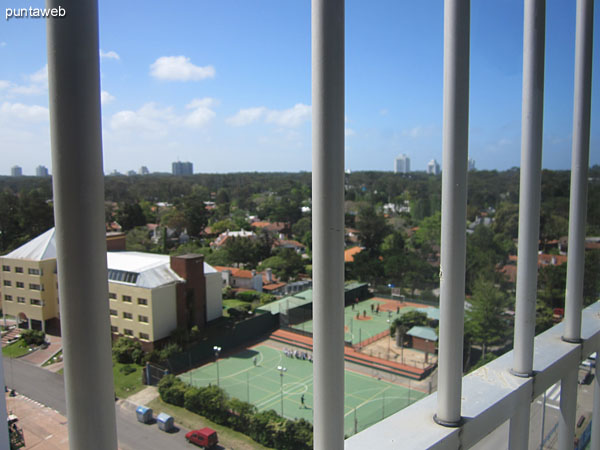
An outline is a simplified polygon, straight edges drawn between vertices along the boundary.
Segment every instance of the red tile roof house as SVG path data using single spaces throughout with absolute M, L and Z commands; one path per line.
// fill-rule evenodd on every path
M 273 248 L 288 248 L 292 249 L 298 253 L 301 254 L 305 253 L 307 247 L 301 243 L 297 241 L 293 240 L 277 239 L 273 244 Z
M 259 292 L 263 292 L 263 276 L 255 270 L 248 270 L 231 267 L 219 266 L 215 266 L 215 269 L 220 272 L 223 280 L 223 286 L 229 286 L 235 289 L 250 289 Z
M 231 231 L 227 231 L 222 233 L 209 245 L 213 248 L 219 248 L 225 244 L 228 239 L 233 238 L 245 238 L 254 239 L 257 237 L 255 233 L 251 231 L 239 230 L 241 231 Z

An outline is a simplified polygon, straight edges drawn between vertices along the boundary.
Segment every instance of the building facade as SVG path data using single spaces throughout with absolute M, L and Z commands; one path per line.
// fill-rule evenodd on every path
M 221 274 L 205 262 L 202 255 L 169 256 L 138 252 L 108 251 L 107 256 L 110 319 L 113 336 L 125 336 L 137 339 L 147 348 L 152 348 L 153 344 L 167 337 L 178 327 L 204 327 L 207 322 L 216 319 L 222 315 Z M 60 315 L 56 257 L 53 228 L 5 256 L 0 257 L 2 268 L 0 273 L 2 292 L 2 305 L 4 313 L 15 317 L 24 326 L 46 331 L 48 326 L 59 326 Z M 114 236 L 107 236 L 107 246 L 113 246 Z
M 36 176 L 39 177 L 47 177 L 49 174 L 48 170 L 45 166 L 41 165 L 39 165 L 36 169 Z
M 15 177 L 19 177 L 22 176 L 22 168 L 19 166 L 16 165 L 11 168 L 11 176 Z
M 433 159 L 428 163 L 427 168 L 427 173 L 430 174 L 435 175 L 439 175 L 440 173 L 440 167 L 438 163 L 435 159 Z
M 394 168 L 394 172 L 397 173 L 403 173 L 405 174 L 410 172 L 410 158 L 405 154 L 401 154 L 395 159 Z
M 192 175 L 193 173 L 193 164 L 190 162 L 182 162 L 178 161 L 172 163 L 172 174 L 175 175 Z

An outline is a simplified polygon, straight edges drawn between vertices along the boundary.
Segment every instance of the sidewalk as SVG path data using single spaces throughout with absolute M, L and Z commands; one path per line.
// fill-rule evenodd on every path
M 19 395 L 11 397 L 6 393 L 6 398 L 7 408 L 9 412 L 18 416 L 19 420 L 18 425 L 23 431 L 26 445 L 24 448 L 28 449 L 43 450 L 69 450 L 67 424 L 66 418 L 54 410 L 38 403 L 26 397 Z
M 50 343 L 50 344 L 46 349 L 40 348 L 30 354 L 23 356 L 22 359 L 31 363 L 35 365 L 40 366 L 55 354 L 62 348 L 62 341 L 60 337 L 50 335 L 46 335 L 46 341 Z

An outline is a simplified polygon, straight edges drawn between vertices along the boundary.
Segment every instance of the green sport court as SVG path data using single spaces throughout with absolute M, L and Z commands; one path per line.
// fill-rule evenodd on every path
M 313 364 L 307 360 L 298 359 L 286 356 L 282 350 L 261 344 L 236 354 L 179 375 L 180 379 L 195 386 L 204 386 L 218 384 L 232 397 L 254 404 L 260 411 L 273 409 L 281 414 L 283 398 L 283 415 L 288 419 L 303 418 L 312 422 L 313 389 Z M 425 396 L 424 393 L 351 371 L 345 370 L 345 434 L 349 436 L 364 429 Z M 286 367 L 282 375 L 277 366 Z M 300 404 L 303 394 L 305 405 Z
M 378 304 L 382 308 L 384 303 L 375 299 L 369 299 L 359 302 L 353 309 L 352 305 L 346 306 L 344 310 L 345 318 L 345 334 L 344 338 L 346 342 L 350 342 L 355 345 L 384 331 L 389 329 L 391 321 L 403 314 L 416 308 L 411 307 L 401 307 L 398 314 L 396 310 L 388 311 L 381 310 L 378 314 L 375 311 Z M 313 329 L 312 317 L 307 317 L 307 320 L 291 326 L 292 328 L 312 333 Z M 360 318 L 357 320 L 357 312 Z M 373 304 L 373 311 L 370 309 Z

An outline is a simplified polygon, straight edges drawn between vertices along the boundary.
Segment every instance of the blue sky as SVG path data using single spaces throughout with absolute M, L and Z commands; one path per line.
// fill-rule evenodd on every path
M 176 2 L 104 0 L 100 2 L 100 29 L 103 135 L 105 172 L 135 170 L 144 164 L 152 171 L 170 171 L 172 160 L 193 161 L 195 172 L 276 171 L 311 170 L 310 0 L 180 0 Z M 412 170 L 424 170 L 429 159 L 436 158 L 441 164 L 443 36 L 443 0 L 346 0 L 346 168 L 353 170 L 392 170 L 394 157 L 403 152 L 410 155 Z M 523 5 L 521 0 L 472 0 L 471 13 L 470 155 L 479 169 L 507 169 L 520 164 Z M 0 132 L 0 174 L 8 174 L 13 165 L 22 166 L 25 174 L 32 174 L 39 163 L 51 169 L 44 19 L 5 19 L 0 26 Z M 547 1 L 544 142 L 543 167 L 569 170 L 571 157 L 575 8 L 575 0 L 553 0 Z M 600 7 L 596 4 L 590 164 L 600 164 Z M 4 0 L 3 7 L 44 7 L 42 0 Z

